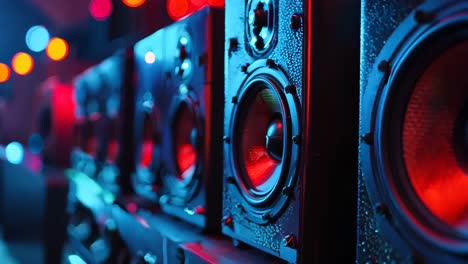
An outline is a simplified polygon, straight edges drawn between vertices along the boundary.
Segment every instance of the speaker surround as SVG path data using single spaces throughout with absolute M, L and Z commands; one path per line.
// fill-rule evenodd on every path
M 453 263 L 465 262 L 468 251 L 468 241 L 466 236 L 464 190 L 466 166 L 463 132 L 466 125 L 466 104 L 468 97 L 468 79 L 462 73 L 467 66 L 468 52 L 468 18 L 467 13 L 468 5 L 467 1 L 429 1 L 420 5 L 401 1 L 385 7 L 395 13 L 387 19 L 397 18 L 398 23 L 387 29 L 388 38 L 373 33 L 374 13 L 370 13 L 373 3 L 364 2 L 367 12 L 363 13 L 364 35 L 362 46 L 364 50 L 361 68 L 361 116 L 360 129 L 361 139 L 360 150 L 361 180 L 359 215 L 359 241 L 362 246 L 358 248 L 358 262 L 377 260 L 440 262 L 441 261 Z M 369 50 L 378 50 L 379 56 L 372 57 Z M 371 245 L 367 243 L 371 241 L 377 241 Z

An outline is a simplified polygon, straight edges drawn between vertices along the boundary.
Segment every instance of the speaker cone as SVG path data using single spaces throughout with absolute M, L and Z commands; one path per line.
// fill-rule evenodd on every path
M 154 144 L 157 143 L 153 141 L 154 137 L 154 127 L 152 119 L 150 114 L 146 112 L 144 116 L 143 125 L 143 136 L 141 150 L 140 159 L 140 163 L 139 161 L 140 166 L 148 168 L 151 164 L 153 159 Z
M 402 133 L 402 149 L 404 163 L 409 180 L 418 197 L 431 213 L 446 224 L 457 229 L 463 229 L 468 230 L 468 141 L 468 41 L 463 41 L 442 52 L 423 72 L 415 84 L 404 114 Z
M 173 120 L 172 132 L 173 138 L 173 149 L 175 156 L 175 165 L 178 181 L 190 181 L 195 173 L 197 166 L 198 155 L 197 152 L 197 135 L 198 137 L 197 121 L 194 106 L 186 101 L 182 101 L 177 108 Z
M 243 180 L 245 187 L 251 192 L 257 194 L 265 193 L 273 189 L 277 183 L 280 177 L 283 157 L 284 131 L 283 133 L 283 112 L 281 108 L 281 102 L 275 92 L 262 83 L 257 83 L 257 92 L 247 99 L 243 107 L 246 109 L 239 118 L 239 130 L 240 153 L 239 162 L 244 169 Z

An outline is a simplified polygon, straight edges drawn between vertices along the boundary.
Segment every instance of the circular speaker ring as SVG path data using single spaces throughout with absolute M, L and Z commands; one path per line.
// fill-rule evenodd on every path
M 422 23 L 415 18 L 418 11 L 413 12 L 398 28 L 387 42 L 379 56 L 364 91 L 361 113 L 361 131 L 369 131 L 373 138 L 372 142 L 361 145 L 361 158 L 370 162 L 362 168 L 371 200 L 378 204 L 384 203 L 388 210 L 387 217 L 377 217 L 378 222 L 385 232 L 394 240 L 396 245 L 408 244 L 426 257 L 450 259 L 450 263 L 456 263 L 461 256 L 468 254 L 468 198 L 464 195 L 468 182 L 466 171 L 466 107 L 468 100 L 468 78 L 465 72 L 468 67 L 468 3 L 442 3 L 431 1 L 417 9 L 433 14 L 433 21 Z
M 238 102 L 234 106 L 230 129 L 230 137 L 232 141 L 229 153 L 231 166 L 236 183 L 236 189 L 243 198 L 244 207 L 247 211 L 250 219 L 258 223 L 266 223 L 282 210 L 289 197 L 281 192 L 286 188 L 293 188 L 296 177 L 296 169 L 299 156 L 299 147 L 293 140 L 294 136 L 299 136 L 299 117 L 297 96 L 289 90 L 292 86 L 286 75 L 278 66 L 272 67 L 267 66 L 266 60 L 260 60 L 249 66 L 249 75 L 242 84 L 237 97 Z

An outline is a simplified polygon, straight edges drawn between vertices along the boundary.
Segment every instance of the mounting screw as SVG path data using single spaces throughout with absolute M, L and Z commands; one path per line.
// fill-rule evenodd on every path
M 295 95 L 297 90 L 296 91 L 296 86 L 291 84 L 292 85 L 288 85 L 285 87 L 285 91 L 286 93 Z
M 378 70 L 385 73 L 389 72 L 390 68 L 390 66 L 389 62 L 384 60 L 385 61 L 381 61 L 378 66 Z
M 230 143 L 230 137 L 228 136 L 224 136 L 223 139 L 224 142 L 226 143 Z
M 292 140 L 294 144 L 300 144 L 301 140 L 301 139 L 299 135 L 296 135 L 292 137 Z
M 235 178 L 232 176 L 227 176 L 226 178 L 226 182 L 230 184 L 234 184 L 235 182 Z
M 298 30 L 302 25 L 302 15 L 298 14 L 293 14 L 291 18 L 290 28 L 294 30 Z
M 248 72 L 248 68 L 250 65 L 251 64 L 247 63 L 246 64 L 241 66 L 241 70 L 242 72 L 247 74 Z
M 419 23 L 428 23 L 434 20 L 434 14 L 425 11 L 419 10 L 417 10 L 414 15 L 415 20 Z
M 231 215 L 226 215 L 228 216 L 224 216 L 222 220 L 222 224 L 227 226 L 232 227 L 233 223 L 233 220 Z
M 276 62 L 272 59 L 267 59 L 266 64 L 269 68 L 273 68 L 277 66 Z
M 238 202 L 235 206 L 235 208 L 240 210 L 243 211 L 244 211 L 244 207 L 239 203 Z
M 235 52 L 238 51 L 239 47 L 239 40 L 238 42 L 237 38 L 231 38 L 229 41 L 229 53 Z
M 294 195 L 292 194 L 294 193 L 292 187 L 288 186 L 284 187 L 282 190 L 282 194 L 288 196 Z
M 383 203 L 378 203 L 375 207 L 375 209 L 376 213 L 380 215 L 385 217 L 388 221 L 389 220 L 391 219 L 391 215 L 389 210 L 387 206 Z
M 361 136 L 361 138 L 362 142 L 366 143 L 368 145 L 373 145 L 373 134 L 371 133 L 367 133 Z
M 271 219 L 271 215 L 268 213 L 266 213 L 262 215 L 262 220 L 263 220 L 267 221 Z
M 231 103 L 232 102 L 233 104 L 237 104 L 238 102 L 238 100 L 236 96 L 232 97 Z
M 297 243 L 296 239 L 294 235 L 291 234 L 284 237 L 282 242 L 284 247 L 295 248 L 297 247 Z

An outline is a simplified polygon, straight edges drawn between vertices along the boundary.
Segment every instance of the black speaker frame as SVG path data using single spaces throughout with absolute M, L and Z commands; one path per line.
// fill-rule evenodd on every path
M 402 175 L 408 181 L 401 158 L 396 159 L 390 154 L 401 149 L 397 146 L 391 147 L 388 154 L 389 141 L 393 139 L 394 144 L 401 127 L 401 121 L 392 119 L 401 115 L 403 105 L 396 107 L 405 102 L 411 92 L 408 88 L 431 61 L 439 55 L 448 47 L 461 40 L 467 41 L 468 9 L 468 1 L 427 1 L 423 4 L 401 1 L 385 6 L 394 13 L 386 18 L 395 22 L 390 24 L 379 34 L 372 27 L 381 20 L 377 18 L 379 13 L 373 12 L 373 8 L 378 8 L 375 4 L 364 1 L 362 19 L 363 26 L 361 47 L 363 52 L 361 56 L 361 93 L 359 162 L 358 251 L 357 262 L 391 260 L 401 262 L 413 262 L 436 263 L 442 261 L 453 263 L 466 262 L 468 255 L 468 241 L 447 228 L 429 212 L 419 200 L 410 186 L 403 184 L 404 179 L 397 180 L 395 174 Z M 405 201 L 411 201 L 411 204 L 401 205 Z M 390 123 L 394 129 L 388 132 Z
M 248 1 L 226 1 L 226 30 L 225 139 L 223 217 L 223 233 L 233 238 L 292 263 L 346 263 L 355 261 L 355 227 L 357 173 L 357 148 L 359 52 L 359 7 L 352 1 L 293 1 L 279 0 L 275 1 L 278 20 L 276 25 L 277 43 L 265 54 L 253 54 L 247 46 L 244 27 L 238 25 L 247 21 L 245 8 Z M 257 222 L 247 215 L 246 201 L 238 191 L 240 187 L 230 159 L 233 141 L 232 122 L 234 108 L 242 101 L 241 94 L 242 84 L 259 65 L 274 71 L 285 71 L 289 84 L 282 88 L 285 96 L 294 98 L 297 103 L 297 113 L 290 118 L 297 123 L 297 133 L 289 139 L 298 149 L 297 154 L 285 153 L 293 159 L 289 166 L 295 167 L 280 195 L 287 200 L 283 207 L 273 215 L 267 215 Z

